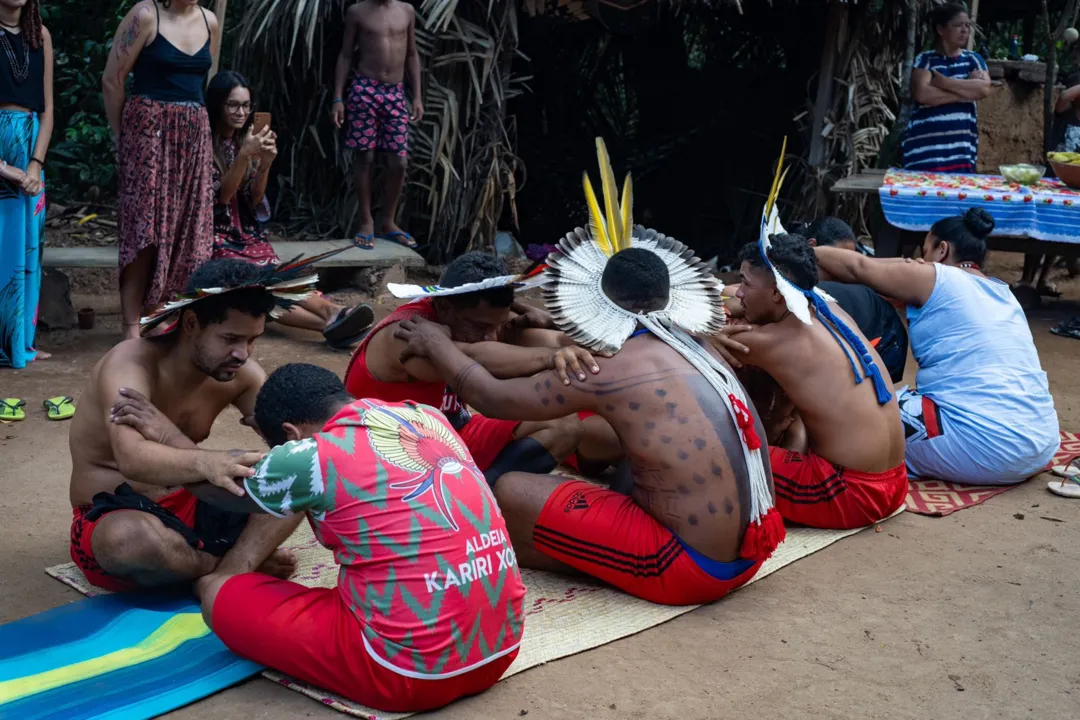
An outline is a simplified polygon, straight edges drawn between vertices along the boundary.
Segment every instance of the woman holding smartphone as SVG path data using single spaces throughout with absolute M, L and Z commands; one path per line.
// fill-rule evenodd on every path
M 41 253 L 44 237 L 45 205 L 43 164 L 53 130 L 53 49 L 51 37 L 41 21 L 39 0 L 0 0 L 0 167 L 0 367 L 22 368 L 35 359 L 44 359 L 48 355 L 34 348 L 41 275 Z
M 213 163 L 211 171 L 214 194 L 214 224 L 213 257 L 237 259 L 261 265 L 277 264 L 279 259 L 269 241 L 269 234 L 263 226 L 271 215 L 266 193 L 271 166 L 277 154 L 276 135 L 270 128 L 268 115 L 254 112 L 249 84 L 241 74 L 224 70 L 213 77 L 207 91 L 207 107 L 212 129 Z M 322 332 L 328 345 L 337 349 L 347 349 L 372 323 L 374 316 L 370 308 L 362 304 L 349 308 L 333 303 L 320 295 L 314 295 L 277 320 L 283 325 Z

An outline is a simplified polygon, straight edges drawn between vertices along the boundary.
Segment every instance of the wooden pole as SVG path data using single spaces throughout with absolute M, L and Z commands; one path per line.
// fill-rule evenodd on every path
M 208 78 L 212 78 L 217 73 L 219 68 L 221 49 L 223 38 L 227 8 L 227 0 L 215 0 L 215 7 L 214 12 L 218 20 L 218 31 L 217 36 L 213 43 L 211 48 L 212 58 L 212 66 Z
M 846 4 L 833 0 L 829 6 L 825 43 L 820 66 L 816 99 L 813 113 L 809 157 L 809 164 L 817 168 L 825 163 L 825 139 L 822 134 L 824 130 L 828 111 L 831 107 L 835 82 L 834 78 L 837 58 L 842 48 L 846 34 L 848 8 Z
M 972 24 L 972 29 L 970 33 L 967 48 L 969 51 L 974 49 L 975 39 L 975 29 L 977 25 L 977 21 L 980 3 L 980 0 L 972 0 L 970 13 L 969 17 Z
M 1055 100 L 1054 94 L 1058 71 L 1057 42 L 1063 38 L 1065 30 L 1077 21 L 1078 13 L 1080 13 L 1080 0 L 1068 0 L 1056 27 L 1052 27 L 1048 4 L 1048 0 L 1041 0 L 1042 17 L 1044 24 L 1048 49 L 1048 55 L 1046 59 L 1046 74 L 1044 82 L 1044 152 L 1052 152 L 1053 132 L 1055 116 L 1054 110 Z

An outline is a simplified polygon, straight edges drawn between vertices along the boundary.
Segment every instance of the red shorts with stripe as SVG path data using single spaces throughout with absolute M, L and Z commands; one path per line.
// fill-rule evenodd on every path
M 521 421 L 514 421 L 490 418 L 477 414 L 473 414 L 470 419 L 458 433 L 468 449 L 477 467 L 482 471 L 486 471 L 505 447 L 514 441 L 514 434 Z
M 905 463 L 883 473 L 867 473 L 846 469 L 812 453 L 804 454 L 770 446 L 770 460 L 774 481 L 777 508 L 784 520 L 812 527 L 830 529 L 852 529 L 867 526 L 888 517 L 904 503 L 908 492 L 907 470 Z
M 104 515 L 92 522 L 85 519 L 85 515 L 91 510 L 92 505 L 82 505 L 73 509 L 73 518 L 70 530 L 70 540 L 69 553 L 73 561 L 92 585 L 113 592 L 130 592 L 138 590 L 138 586 L 133 582 L 110 575 L 98 564 L 92 549 L 92 538 L 95 527 L 106 516 Z M 199 500 L 187 490 L 181 489 L 167 495 L 158 500 L 157 504 L 172 513 L 186 525 L 194 528 L 196 510 Z M 112 512 L 138 512 L 138 510 L 116 510 Z
M 535 548 L 572 567 L 604 581 L 632 595 L 654 603 L 669 605 L 705 604 L 718 599 L 749 581 L 762 563 L 754 563 L 728 580 L 721 580 L 703 570 L 683 546 L 678 537 L 639 506 L 630 497 L 590 483 L 575 480 L 563 483 L 554 490 L 542 510 L 535 526 L 532 540 Z M 716 564 L 730 566 L 736 563 Z
M 421 712 L 442 707 L 459 698 L 480 693 L 494 685 L 516 657 L 518 649 L 476 668 L 451 677 L 435 679 L 413 678 L 393 671 L 377 663 L 366 650 L 362 624 L 345 603 L 338 588 L 308 588 L 297 583 L 257 573 L 233 576 L 223 584 L 214 602 L 212 613 L 213 630 L 229 649 L 244 657 L 367 706 L 390 712 Z

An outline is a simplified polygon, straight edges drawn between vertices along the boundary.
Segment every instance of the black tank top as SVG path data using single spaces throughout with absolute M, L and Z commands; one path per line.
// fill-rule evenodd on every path
M 29 50 L 28 70 L 26 79 L 20 82 L 16 80 L 10 57 L 0 41 L 0 103 L 18 105 L 39 113 L 45 112 L 44 77 L 44 60 L 43 47 Z M 0 28 L 0 32 L 8 44 L 17 64 L 21 65 L 26 57 L 26 47 L 21 33 L 12 33 Z
M 204 100 L 203 91 L 206 76 L 212 65 L 210 46 L 210 30 L 204 9 L 200 8 L 209 35 L 203 47 L 193 55 L 182 52 L 161 34 L 159 9 L 155 2 L 155 11 L 157 15 L 157 36 L 143 48 L 133 68 L 132 94 L 163 102 L 191 102 L 202 104 Z

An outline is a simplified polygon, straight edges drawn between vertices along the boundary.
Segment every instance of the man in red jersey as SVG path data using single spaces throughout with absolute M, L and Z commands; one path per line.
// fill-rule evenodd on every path
M 492 254 L 471 251 L 455 259 L 445 270 L 439 286 L 431 294 L 401 306 L 373 329 L 355 351 L 345 375 L 347 392 L 358 398 L 377 398 L 391 403 L 409 400 L 439 408 L 459 433 L 479 467 L 489 476 L 498 476 L 510 470 L 545 473 L 576 451 L 578 461 L 588 460 L 604 464 L 617 462 L 623 453 L 609 425 L 599 416 L 581 420 L 573 413 L 545 422 L 495 419 L 469 413 L 443 375 L 426 358 L 401 359 L 406 344 L 393 336 L 399 322 L 418 317 L 444 325 L 459 348 L 498 378 L 526 377 L 553 369 L 565 385 L 571 375 L 585 381 L 587 371 L 600 372 L 591 355 L 558 331 L 547 313 L 515 301 L 513 286 L 509 283 L 473 292 L 445 294 L 446 290 L 509 276 L 505 263 Z
M 333 552 L 341 568 L 336 588 L 310 588 L 263 574 L 239 571 L 226 561 L 196 584 L 206 621 L 229 648 L 241 655 L 366 705 L 392 712 L 416 712 L 434 709 L 494 685 L 516 657 L 523 630 L 524 588 L 502 515 L 486 482 L 459 436 L 437 409 L 410 402 L 354 401 L 333 372 L 311 365 L 290 363 L 271 374 L 257 396 L 254 419 L 272 449 L 256 467 L 256 474 L 241 481 L 247 495 L 239 498 L 221 489 L 213 500 L 232 510 L 283 516 L 305 513 L 318 541 Z

